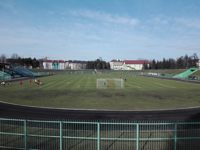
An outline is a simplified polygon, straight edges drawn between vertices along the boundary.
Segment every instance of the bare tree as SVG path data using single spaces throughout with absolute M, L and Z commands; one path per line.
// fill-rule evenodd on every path
M 11 59 L 18 59 L 19 57 L 19 55 L 15 53 L 13 53 L 11 57 Z
M 0 62 L 2 63 L 6 63 L 6 55 L 4 54 L 3 53 L 0 57 Z

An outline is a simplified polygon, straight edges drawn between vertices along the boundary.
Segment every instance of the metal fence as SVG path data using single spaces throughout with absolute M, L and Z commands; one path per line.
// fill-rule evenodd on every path
M 163 122 L 159 121 L 153 122 L 148 122 L 108 121 L 98 122 L 86 121 L 51 121 L 31 120 L 9 119 L 4 118 L 0 118 L 0 149 L 5 149 L 40 150 L 109 150 L 200 150 L 200 122 Z

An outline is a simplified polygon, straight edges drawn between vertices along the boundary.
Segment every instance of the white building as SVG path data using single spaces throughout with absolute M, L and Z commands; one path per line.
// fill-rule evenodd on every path
M 119 60 L 112 60 L 110 63 L 110 68 L 113 70 L 125 70 L 123 69 L 124 67 L 123 66 L 124 62 Z
M 77 70 L 86 69 L 86 62 L 82 61 L 69 61 L 69 68 L 72 70 Z
M 69 62 L 70 61 L 65 61 L 64 65 L 64 69 L 70 69 Z
M 112 60 L 110 63 L 110 68 L 113 70 L 141 70 L 143 69 L 145 64 L 149 65 L 149 62 L 145 60 L 126 60 L 122 61 L 116 60 Z
M 65 61 L 63 60 L 44 60 L 43 63 L 43 68 L 46 69 L 63 70 L 65 69 Z
M 200 70 L 200 58 L 199 61 L 197 62 L 197 66 Z
M 52 69 L 52 62 L 54 61 L 50 60 L 47 60 L 43 61 L 43 68 L 46 69 Z
M 67 69 L 76 70 L 86 69 L 86 67 L 87 63 L 84 61 L 72 61 L 56 60 L 43 60 L 42 64 L 44 69 L 48 69 L 52 70 L 50 69 L 57 70 L 63 70 Z
M 59 70 L 64 70 L 65 68 L 65 61 L 64 60 L 60 60 L 58 61 L 59 65 L 59 69 L 58 67 Z
M 124 63 L 124 65 L 126 69 L 124 70 L 140 70 L 144 69 L 144 65 L 149 63 L 147 62 L 149 61 L 143 60 L 125 60 Z

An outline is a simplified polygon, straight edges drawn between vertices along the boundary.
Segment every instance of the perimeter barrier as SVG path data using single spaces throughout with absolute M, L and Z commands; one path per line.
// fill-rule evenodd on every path
M 186 122 L 154 121 L 148 122 L 142 121 L 138 122 L 124 121 L 97 121 L 93 122 L 89 121 L 73 121 L 69 120 L 63 121 L 52 121 L 32 120 L 14 119 L 0 118 L 0 149 L 31 150 L 200 150 L 200 122 Z

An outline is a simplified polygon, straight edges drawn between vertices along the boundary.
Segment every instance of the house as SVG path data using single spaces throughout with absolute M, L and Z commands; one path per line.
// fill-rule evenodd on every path
M 149 65 L 149 62 L 146 60 L 126 60 L 122 61 L 118 60 L 112 60 L 110 63 L 110 68 L 113 70 L 140 70 L 144 69 L 144 65 L 146 64 Z

